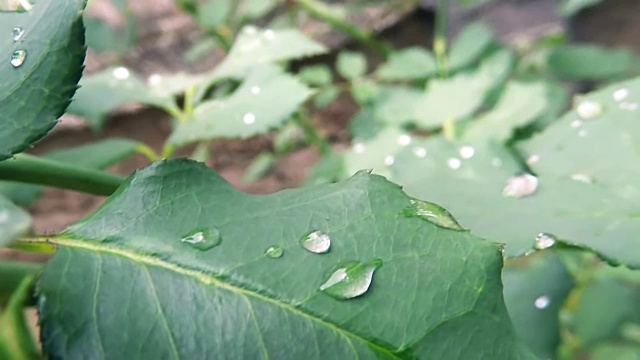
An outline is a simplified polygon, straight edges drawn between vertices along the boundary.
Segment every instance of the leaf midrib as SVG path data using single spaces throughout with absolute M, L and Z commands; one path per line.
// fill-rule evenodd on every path
M 180 275 L 192 278 L 204 284 L 219 287 L 245 297 L 251 297 L 264 302 L 272 304 L 292 313 L 311 320 L 340 334 L 351 342 L 351 338 L 355 338 L 370 347 L 384 353 L 394 359 L 401 360 L 393 351 L 357 334 L 350 332 L 336 324 L 315 316 L 291 305 L 285 302 L 279 300 L 248 289 L 239 287 L 224 281 L 212 274 L 186 268 L 174 263 L 163 260 L 147 255 L 140 254 L 124 249 L 84 241 L 65 238 L 48 238 L 47 242 L 66 247 L 83 249 L 95 252 L 119 256 L 123 257 L 140 264 L 158 267 L 174 272 Z

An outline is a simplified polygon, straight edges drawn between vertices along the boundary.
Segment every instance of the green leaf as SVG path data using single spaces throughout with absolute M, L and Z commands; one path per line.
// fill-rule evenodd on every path
M 294 189 L 262 197 L 238 192 L 206 166 L 185 160 L 161 161 L 139 171 L 94 214 L 68 229 L 64 234 L 49 239 L 60 247 L 45 269 L 39 283 L 41 325 L 43 349 L 53 358 L 81 358 L 101 353 L 104 358 L 126 358 L 138 353 L 151 358 L 207 358 L 223 353 L 227 359 L 416 358 L 450 359 L 455 358 L 527 359 L 532 357 L 517 340 L 502 299 L 500 274 L 502 258 L 497 246 L 464 232 L 446 229 L 416 217 L 403 217 L 403 210 L 411 201 L 399 187 L 382 178 L 361 172 L 346 182 Z M 357 284 L 357 290 L 366 290 L 361 296 L 339 301 L 319 289 L 346 262 L 379 265 L 369 282 Z M 327 254 L 313 253 L 300 244 L 300 239 L 316 229 L 329 236 L 330 248 Z M 189 234 L 206 244 L 218 244 L 203 251 L 184 241 Z M 273 246 L 283 250 L 282 257 L 264 255 Z
M 539 358 L 546 359 L 555 358 L 560 339 L 560 332 L 559 315 L 568 296 L 574 286 L 574 280 L 563 264 L 558 254 L 545 252 L 536 256 L 528 257 L 507 263 L 503 271 L 504 297 L 511 318 L 520 337 Z
M 426 93 L 423 98 L 416 107 L 415 119 L 418 126 L 422 128 L 432 128 L 441 126 L 445 121 L 458 121 L 468 117 L 478 110 L 488 96 L 490 90 L 501 84 L 512 68 L 513 59 L 512 54 L 506 50 L 497 52 L 485 60 L 478 70 L 471 72 L 460 73 L 450 78 L 444 79 L 434 79 L 429 82 Z
M 346 51 L 341 51 L 338 55 L 336 63 L 336 68 L 339 74 L 344 78 L 349 80 L 361 77 L 366 74 L 367 66 L 367 61 L 364 54 L 358 52 Z
M 279 1 L 275 0 L 244 0 L 240 2 L 239 6 L 241 14 L 247 19 L 254 19 L 259 18 L 265 15 L 278 5 Z
M 206 0 L 202 5 L 198 7 L 197 16 L 198 23 L 205 28 L 214 29 L 219 26 L 224 24 L 227 20 L 233 9 L 232 4 L 230 0 Z
M 236 137 L 245 138 L 259 134 L 280 126 L 286 121 L 311 94 L 310 90 L 295 78 L 283 72 L 277 67 L 270 65 L 254 68 L 238 89 L 230 96 L 226 98 L 207 101 L 200 104 L 194 111 L 192 120 L 179 123 L 169 140 L 173 145 L 181 146 L 201 140 L 206 140 L 223 137 Z
M 29 277 L 24 279 L 5 307 L 0 315 L 0 357 L 4 359 L 21 360 L 29 360 L 40 359 L 38 348 L 29 328 L 23 310 L 23 305 L 27 299 L 31 295 L 30 291 L 33 277 Z
M 75 95 L 74 100 L 69 107 L 68 112 L 84 117 L 90 126 L 95 130 L 101 129 L 108 113 L 126 104 L 141 103 L 161 107 L 170 107 L 175 106 L 172 98 L 164 95 L 156 96 L 138 77 L 125 67 L 107 68 L 98 73 L 83 78 L 80 82 L 81 87 Z
M 313 102 L 317 108 L 321 109 L 326 107 L 332 103 L 340 96 L 341 92 L 340 88 L 335 86 L 330 86 L 321 90 L 314 95 Z
M 304 82 L 309 85 L 316 86 L 326 86 L 330 85 L 333 79 L 332 73 L 330 68 L 326 65 L 310 65 L 302 68 L 298 74 L 298 77 Z
M 138 150 L 141 144 L 132 140 L 116 138 L 112 138 L 77 147 L 53 151 L 45 155 L 45 158 L 75 165 L 79 167 L 95 169 L 105 169 L 122 161 Z
M 568 17 L 572 16 L 576 14 L 581 10 L 588 7 L 596 5 L 602 2 L 604 0 L 562 0 L 562 2 L 559 11 L 562 16 Z
M 433 75 L 437 72 L 437 65 L 432 53 L 420 47 L 409 47 L 404 49 L 393 52 L 385 63 L 381 64 L 376 71 L 376 75 L 380 80 L 391 81 L 404 81 L 420 79 Z
M 453 42 L 448 57 L 448 68 L 452 71 L 467 67 L 479 60 L 482 55 L 486 52 L 494 40 L 493 33 L 490 27 L 483 23 L 479 22 L 475 22 L 468 25 L 461 31 Z
M 592 45 L 569 45 L 558 48 L 551 52 L 548 58 L 548 66 L 555 74 L 564 79 L 575 80 L 602 80 L 621 76 L 630 72 L 637 60 L 631 51 L 624 49 L 607 49 Z
M 596 347 L 592 352 L 590 358 L 592 360 L 608 360 L 612 359 L 621 360 L 636 360 L 640 359 L 640 349 L 638 349 L 637 345 L 617 344 L 604 344 Z
M 386 124 L 393 125 L 403 125 L 409 123 L 414 123 L 416 117 L 415 110 L 424 96 L 422 92 L 413 88 L 396 86 L 397 87 L 386 87 L 382 89 L 375 102 L 375 116 L 380 120 Z
M 351 93 L 354 99 L 361 105 L 367 104 L 373 102 L 379 94 L 381 89 L 379 85 L 375 82 L 371 80 L 363 79 L 356 79 L 352 84 L 351 89 Z
M 31 230 L 31 218 L 27 212 L 15 205 L 3 196 L 0 193 L 0 246 L 1 248 L 20 236 L 28 234 Z
M 544 83 L 540 82 L 527 83 L 515 81 L 508 82 L 496 106 L 490 111 L 478 117 L 468 124 L 464 134 L 464 138 L 470 141 L 481 139 L 494 139 L 500 141 L 505 141 L 512 137 L 513 131 L 531 123 L 544 113 L 548 106 L 547 89 Z
M 277 159 L 272 153 L 266 152 L 262 152 L 255 158 L 245 172 L 242 179 L 243 183 L 250 183 L 258 180 L 264 177 L 271 169 Z
M 27 206 L 37 199 L 42 195 L 42 189 L 40 186 L 10 181 L 0 181 L 0 196 L 4 196 L 10 201 L 19 206 Z
M 137 23 L 132 19 L 125 19 L 123 26 L 115 28 L 103 20 L 90 17 L 85 17 L 84 22 L 86 29 L 86 42 L 87 46 L 98 53 L 112 52 L 125 53 L 133 47 L 137 38 Z
M 80 79 L 85 52 L 84 41 L 84 29 L 81 15 L 85 5 L 85 0 L 66 0 L 60 1 L 40 0 L 31 11 L 19 13 L 15 12 L 0 13 L 0 33 L 4 34 L 0 47 L 0 52 L 5 60 L 0 61 L 0 110 L 0 161 L 26 149 L 31 144 L 46 135 L 66 109 Z M 16 60 L 8 61 L 15 54 Z
M 320 54 L 328 51 L 323 45 L 309 38 L 296 29 L 270 30 L 261 30 L 253 26 L 245 26 L 240 33 L 228 55 L 219 66 L 215 69 L 211 75 L 212 80 L 229 77 L 238 78 L 244 77 L 249 69 L 260 64 L 291 60 Z

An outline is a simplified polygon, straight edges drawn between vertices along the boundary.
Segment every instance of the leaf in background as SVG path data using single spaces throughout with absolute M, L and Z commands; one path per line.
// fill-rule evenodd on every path
M 382 89 L 374 104 L 375 108 L 375 116 L 385 124 L 399 126 L 415 122 L 415 109 L 423 98 L 424 94 L 422 91 L 408 87 L 394 86 L 396 87 L 386 87 Z
M 0 193 L 0 247 L 5 246 L 18 237 L 28 234 L 31 230 L 31 218 L 27 212 L 15 205 L 3 196 Z
M 10 201 L 19 206 L 27 206 L 37 199 L 42 195 L 42 187 L 37 185 L 23 183 L 10 181 L 0 181 L 0 196 L 6 197 Z
M 376 71 L 376 75 L 380 80 L 389 81 L 404 81 L 420 79 L 428 77 L 436 73 L 437 69 L 436 62 L 431 52 L 419 47 L 410 47 L 392 52 L 387 62 L 380 65 Z
M 492 139 L 504 142 L 511 138 L 514 130 L 520 128 L 529 124 L 541 116 L 548 107 L 547 88 L 543 82 L 537 82 L 527 83 L 516 81 L 512 81 L 507 83 L 505 88 L 497 104 L 493 109 L 470 122 L 465 130 L 464 139 L 470 141 L 481 139 Z
M 111 52 L 115 52 L 123 54 L 130 50 L 135 44 L 137 36 L 137 24 L 134 18 L 125 19 L 125 23 L 121 27 L 115 28 L 103 20 L 86 16 L 84 22 L 86 29 L 86 42 L 87 46 L 98 53 Z
M 40 0 L 31 11 L 19 13 L 15 12 L 0 13 L 0 34 L 4 34 L 0 43 L 0 53 L 6 60 L 0 61 L 0 118 L 0 161 L 26 149 L 31 144 L 46 135 L 66 109 L 81 76 L 85 53 L 82 11 L 85 5 L 85 0 Z
M 346 51 L 341 51 L 338 55 L 336 63 L 336 69 L 339 74 L 345 79 L 350 80 L 361 77 L 366 74 L 367 68 L 367 61 L 363 53 L 358 52 Z
M 331 70 L 327 65 L 312 65 L 303 67 L 297 75 L 299 79 L 309 85 L 314 86 L 327 86 L 332 83 L 333 77 Z
M 380 93 L 381 89 L 378 83 L 372 80 L 362 79 L 357 79 L 351 83 L 351 94 L 354 99 L 358 104 L 362 105 L 372 103 Z
M 576 14 L 581 10 L 588 7 L 596 5 L 602 2 L 604 0 L 562 0 L 559 11 L 562 16 L 568 17 L 572 16 Z
M 540 359 L 551 359 L 556 357 L 557 348 L 560 343 L 560 333 L 559 314 L 569 294 L 574 286 L 574 280 L 563 264 L 558 254 L 551 252 L 544 252 L 537 255 L 509 262 L 505 266 L 502 276 L 503 281 L 505 302 L 515 328 L 520 337 Z
M 228 77 L 242 78 L 250 68 L 260 64 L 269 63 L 286 60 L 291 60 L 320 54 L 328 51 L 323 45 L 309 38 L 296 29 L 270 30 L 272 29 L 262 30 L 250 25 L 242 29 L 228 55 L 219 66 L 215 68 L 210 76 L 212 80 Z
M 232 12 L 233 8 L 231 0 L 207 0 L 198 7 L 197 13 L 197 20 L 199 25 L 209 29 L 214 29 L 223 24 L 227 21 L 229 16 Z
M 33 360 L 41 358 L 39 350 L 28 325 L 23 306 L 26 301 L 31 295 L 31 285 L 33 282 L 33 277 L 26 277 L 20 284 L 5 307 L 1 309 L 0 318 L 0 358 L 4 359 L 21 360 Z
M 275 8 L 279 4 L 279 0 L 241 0 L 238 5 L 239 11 L 246 19 L 254 19 L 259 18 L 265 15 Z
M 453 42 L 448 57 L 448 67 L 450 71 L 455 71 L 469 66 L 479 60 L 481 56 L 485 53 L 494 41 L 493 33 L 490 27 L 483 23 L 479 22 L 475 22 L 468 25 L 461 31 Z
M 484 102 L 490 90 L 501 84 L 509 73 L 513 63 L 513 56 L 507 49 L 495 53 L 484 61 L 478 69 L 472 72 L 460 73 L 452 77 L 444 79 L 434 79 L 429 82 L 425 95 L 416 107 L 415 119 L 418 126 L 422 128 L 432 128 L 441 126 L 445 121 L 457 121 L 467 118 L 477 111 Z
M 245 172 L 241 180 L 245 183 L 251 183 L 258 180 L 263 178 L 271 169 L 277 159 L 272 153 L 266 152 L 262 152 L 256 157 L 245 171 Z
M 376 116 L 373 105 L 368 105 L 360 108 L 360 110 L 349 120 L 349 128 L 351 136 L 355 139 L 365 140 L 375 137 L 377 133 L 388 127 Z
M 321 90 L 313 96 L 313 102 L 317 108 L 321 109 L 326 107 L 332 103 L 340 96 L 341 92 L 340 88 L 335 86 L 330 86 Z
M 273 65 L 266 65 L 253 69 L 242 84 L 233 94 L 226 98 L 207 101 L 200 104 L 194 111 L 192 120 L 179 123 L 169 140 L 173 145 L 181 146 L 201 140 L 206 140 L 223 137 L 234 137 L 245 138 L 259 134 L 278 127 L 288 119 L 311 94 L 310 90 L 296 79 Z
M 624 75 L 629 73 L 634 65 L 638 60 L 629 49 L 607 49 L 594 45 L 567 45 L 556 49 L 550 53 L 547 61 L 550 69 L 561 78 L 572 80 L 604 80 Z
M 43 349 L 53 358 L 87 357 L 100 351 L 105 358 L 125 358 L 138 352 L 152 358 L 210 358 L 223 353 L 227 359 L 418 358 L 432 357 L 436 359 L 465 358 L 522 359 L 533 358 L 517 340 L 502 299 L 500 274 L 502 258 L 496 245 L 460 231 L 443 228 L 423 219 L 402 215 L 412 200 L 397 186 L 380 177 L 361 173 L 342 183 L 289 190 L 261 197 L 238 192 L 206 166 L 186 160 L 161 161 L 134 174 L 96 213 L 68 229 L 64 234 L 49 239 L 60 247 L 39 281 L 41 325 Z M 342 301 L 334 298 L 320 289 L 329 277 L 343 285 L 335 273 L 343 268 L 359 281 L 345 296 L 362 295 Z M 331 249 L 320 255 L 299 243 L 312 230 L 325 232 Z M 380 267 L 363 272 L 363 263 Z

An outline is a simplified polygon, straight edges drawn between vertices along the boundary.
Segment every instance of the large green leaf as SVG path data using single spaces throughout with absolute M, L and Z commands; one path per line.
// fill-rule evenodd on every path
M 342 359 L 359 358 L 512 359 L 531 358 L 527 351 L 518 343 L 502 299 L 500 275 L 502 257 L 497 246 L 462 231 L 442 227 L 420 218 L 404 215 L 413 202 L 398 186 L 364 171 L 339 184 L 314 186 L 262 196 L 239 193 L 207 167 L 187 160 L 160 161 L 134 174 L 95 214 L 76 224 L 59 236 L 49 239 L 60 247 L 38 283 L 43 347 L 52 358 L 76 359 L 97 356 L 107 359 L 166 358 L 212 358 L 223 354 L 226 359 Z M 327 253 L 314 253 L 301 245 L 301 239 L 317 229 L 324 245 L 331 242 Z M 342 280 L 334 273 L 346 265 L 350 269 Z M 319 291 L 330 277 L 338 284 Z M 337 298 L 362 293 L 359 297 L 342 300 Z
M 338 55 L 336 62 L 336 69 L 339 74 L 344 78 L 349 80 L 355 78 L 362 77 L 366 73 L 367 69 L 367 60 L 363 53 L 358 52 L 348 51 L 341 51 Z
M 31 218 L 24 210 L 16 206 L 2 195 L 0 193 L 0 247 L 4 246 L 16 238 L 31 231 Z
M 245 138 L 266 132 L 283 124 L 311 94 L 311 90 L 294 78 L 273 65 L 267 65 L 254 68 L 239 88 L 230 97 L 203 102 L 194 110 L 193 118 L 188 121 L 180 123 L 170 137 L 169 141 L 174 144 L 180 146 L 197 141 L 223 137 L 240 137 Z
M 81 75 L 85 52 L 82 14 L 85 4 L 85 0 L 41 0 L 29 11 L 20 13 L 14 12 L 0 13 L 0 34 L 3 34 L 0 41 L 0 53 L 4 57 L 0 64 L 0 128 L 0 161 L 23 150 L 42 137 L 54 126 L 69 104 Z
M 23 305 L 27 299 L 31 294 L 31 285 L 33 282 L 33 277 L 31 276 L 24 279 L 10 299 L 6 307 L 0 313 L 0 358 L 4 359 L 19 360 L 34 360 L 40 358 L 38 349 L 28 325 L 24 312 Z
M 627 74 L 631 71 L 633 66 L 638 60 L 631 51 L 624 49 L 607 49 L 592 45 L 572 45 L 558 48 L 551 52 L 548 58 L 548 65 L 550 69 L 560 77 L 565 79 L 580 80 L 597 80 L 606 79 Z

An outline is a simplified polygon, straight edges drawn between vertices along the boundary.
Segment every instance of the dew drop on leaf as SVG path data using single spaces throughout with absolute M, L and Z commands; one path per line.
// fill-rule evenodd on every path
M 12 30 L 12 38 L 14 42 L 19 41 L 23 36 L 25 32 L 24 28 L 20 27 L 14 27 Z
M 592 119 L 598 117 L 602 113 L 603 109 L 602 105 L 596 102 L 592 101 L 581 101 L 576 107 L 576 111 L 579 117 L 585 120 Z
M 331 244 L 331 240 L 329 236 L 325 233 L 319 230 L 315 230 L 307 234 L 300 239 L 301 244 L 307 251 L 318 254 L 328 252 L 330 248 Z
M 449 158 L 447 162 L 448 167 L 455 170 L 460 168 L 461 166 L 461 162 L 459 159 L 455 158 Z
M 555 245 L 557 239 L 554 235 L 547 233 L 541 233 L 536 236 L 536 238 L 534 244 L 534 248 L 538 250 L 542 250 L 547 249 Z
M 629 90 L 626 88 L 621 88 L 616 90 L 615 90 L 613 94 L 613 98 L 615 101 L 620 102 L 624 100 L 628 97 L 629 93 Z
M 357 143 L 353 144 L 353 148 L 352 146 L 354 152 L 360 154 L 365 152 L 366 150 L 366 145 L 362 143 Z
M 368 263 L 356 262 L 347 263 L 339 266 L 337 270 L 333 271 L 324 283 L 318 288 L 329 296 L 342 300 L 355 298 L 364 294 L 369 290 L 373 277 L 374 273 L 382 264 L 381 260 L 377 259 Z
M 112 74 L 116 79 L 121 80 L 125 80 L 129 78 L 130 74 L 129 70 L 127 68 L 123 67 L 118 67 L 113 70 Z
M 573 120 L 570 124 L 571 127 L 574 128 L 579 128 L 583 124 L 581 120 L 577 119 L 575 120 Z
M 249 25 L 245 27 L 244 26 L 243 32 L 247 35 L 253 35 L 257 34 L 257 29 L 255 26 Z
M 27 54 L 26 50 L 16 50 L 12 55 L 10 59 L 10 61 L 11 65 L 15 68 L 22 66 L 26 58 Z
M 639 105 L 637 103 L 623 102 L 621 103 L 620 104 L 620 109 L 630 111 L 634 111 L 638 109 L 639 107 Z
M 399 145 L 404 146 L 408 146 L 412 141 L 411 135 L 403 134 L 399 136 L 397 141 Z
M 182 237 L 180 241 L 194 248 L 199 250 L 204 251 L 208 250 L 220 244 L 222 239 L 219 229 L 212 228 L 211 230 L 199 229 L 194 230 Z
M 501 167 L 503 162 L 502 161 L 502 160 L 498 158 L 496 158 L 492 159 L 492 163 L 491 161 L 492 166 L 497 167 Z
M 4 211 L 0 212 L 0 224 L 2 224 L 6 223 L 9 219 L 9 212 L 6 210 L 2 210 Z
M 390 155 L 389 155 L 385 157 L 384 161 L 385 165 L 390 166 L 391 166 L 395 163 L 395 159 L 394 156 Z
M 528 196 L 534 194 L 537 189 L 538 185 L 538 179 L 534 176 L 530 174 L 519 175 L 510 177 L 507 181 L 503 190 L 503 194 L 504 196 L 520 198 Z
M 271 40 L 275 39 L 276 35 L 274 31 L 270 29 L 268 29 L 264 31 L 264 36 L 267 40 Z
M 543 309 L 547 308 L 550 304 L 550 300 L 548 296 L 543 295 L 535 299 L 534 304 L 535 307 L 539 309 Z
M 258 86 L 253 86 L 250 90 L 251 93 L 255 95 L 257 95 L 261 93 L 261 88 Z
M 158 86 L 162 81 L 162 76 L 158 74 L 153 74 L 148 77 L 147 82 L 150 86 Z
M 283 256 L 284 250 L 281 246 L 277 245 L 273 245 L 266 250 L 265 253 L 266 256 L 272 258 L 279 258 Z
M 426 157 L 427 153 L 427 151 L 425 148 L 421 147 L 417 147 L 413 149 L 413 154 L 419 158 L 423 158 Z
M 251 113 L 245 113 L 243 116 L 243 122 L 248 125 L 255 123 L 256 119 L 256 118 L 255 114 Z
M 460 156 L 464 159 L 468 159 L 472 158 L 475 154 L 475 149 L 471 146 L 462 146 L 459 151 Z
M 578 134 L 579 137 L 585 137 L 589 134 L 588 133 L 585 129 L 583 129 L 579 131 Z
M 410 201 L 411 205 L 405 208 L 403 211 L 404 216 L 409 217 L 417 217 L 430 222 L 440 227 L 459 231 L 464 230 L 457 221 L 451 214 L 451 213 L 442 207 L 436 204 L 416 199 L 411 199 Z
M 540 160 L 540 156 L 536 154 L 532 154 L 527 160 L 527 164 L 532 165 L 536 163 Z
M 576 173 L 578 174 L 573 174 L 571 175 L 571 179 L 582 182 L 590 184 L 594 182 L 593 181 L 588 175 L 584 174 Z

